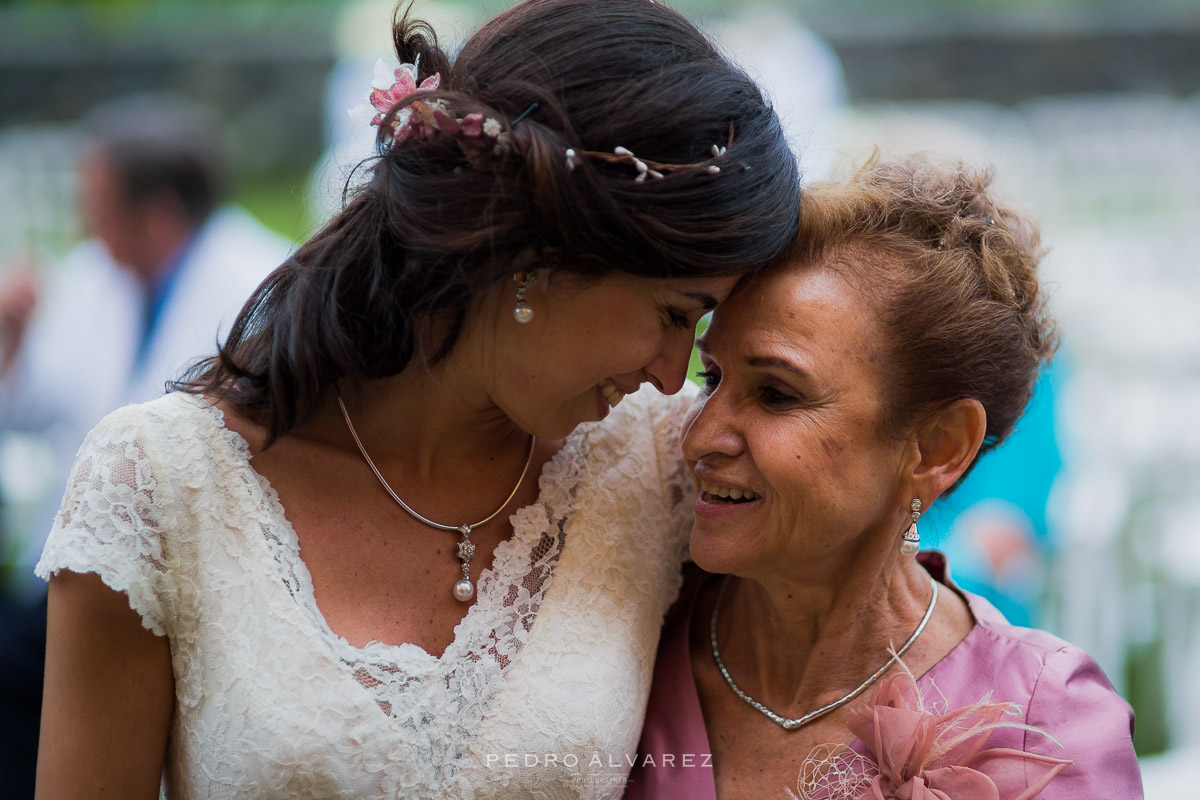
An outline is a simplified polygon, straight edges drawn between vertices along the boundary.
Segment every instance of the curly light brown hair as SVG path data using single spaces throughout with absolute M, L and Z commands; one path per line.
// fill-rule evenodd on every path
M 882 428 L 891 435 L 905 436 L 953 402 L 963 398 L 978 399 L 987 414 L 986 433 L 980 454 L 996 446 L 1011 432 L 1029 400 L 1039 370 L 1053 356 L 1057 339 L 1036 270 L 1043 253 L 1037 228 L 1026 216 L 988 195 L 992 172 L 921 155 L 887 163 L 874 157 L 845 183 L 814 184 L 801 200 L 801 225 L 791 253 L 790 263 L 839 270 L 876 305 L 886 350 L 881 365 L 888 392 L 881 414 Z

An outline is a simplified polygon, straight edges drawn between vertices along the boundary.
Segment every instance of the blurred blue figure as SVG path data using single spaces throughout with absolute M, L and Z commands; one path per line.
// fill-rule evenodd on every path
M 1015 625 L 1039 626 L 1038 610 L 1048 563 L 1054 552 L 1053 539 L 1048 527 L 1046 509 L 1052 486 L 1063 465 L 1056 435 L 1054 404 L 1063 373 L 1060 355 L 1040 377 L 1029 405 L 1004 445 L 985 455 L 956 491 L 937 503 L 922 520 L 922 537 L 927 547 L 934 546 L 946 553 L 954 567 L 953 579 L 964 589 L 986 597 Z

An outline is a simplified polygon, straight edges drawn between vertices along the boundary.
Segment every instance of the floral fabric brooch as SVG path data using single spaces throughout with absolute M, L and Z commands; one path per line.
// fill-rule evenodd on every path
M 819 746 L 807 758 L 799 778 L 797 800 L 1033 800 L 1057 774 L 1074 762 L 1008 748 L 986 748 L 986 742 L 996 728 L 1015 727 L 1047 735 L 1035 728 L 1005 719 L 1023 713 L 1017 704 L 981 702 L 947 710 L 926 704 L 913 676 L 906 669 L 880 682 L 868 706 L 850 712 L 848 728 L 869 750 L 867 758 L 840 746 Z

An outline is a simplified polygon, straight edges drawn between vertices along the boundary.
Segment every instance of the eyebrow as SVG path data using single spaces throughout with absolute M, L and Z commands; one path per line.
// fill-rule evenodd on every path
M 805 379 L 810 377 L 808 373 L 796 364 L 784 358 L 769 356 L 752 356 L 745 361 L 747 365 L 754 368 L 775 369 L 782 369 L 795 375 L 800 378 Z M 710 355 L 710 349 L 704 337 L 696 339 L 695 348 L 705 355 Z
M 750 367 L 770 369 L 781 369 L 791 373 L 800 378 L 805 379 L 809 378 L 809 374 L 791 361 L 784 358 L 764 356 L 752 356 L 745 361 Z
M 701 305 L 704 310 L 712 310 L 718 305 L 718 301 L 713 295 L 705 293 L 679 292 L 680 295 L 696 301 Z

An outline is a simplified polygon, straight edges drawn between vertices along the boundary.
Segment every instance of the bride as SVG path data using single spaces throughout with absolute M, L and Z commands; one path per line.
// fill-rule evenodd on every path
M 113 413 L 92 432 L 79 455 L 38 572 L 50 581 L 47 677 L 38 772 L 38 797 L 157 797 L 221 797 L 618 797 L 639 729 L 661 617 L 676 590 L 693 491 L 677 451 L 686 364 L 697 319 L 727 296 L 739 276 L 778 257 L 796 228 L 797 172 L 777 119 L 754 85 L 676 12 L 644 0 L 529 0 L 485 23 L 452 62 L 423 24 L 400 18 L 393 33 L 401 66 L 385 70 L 371 95 L 381 152 L 346 208 L 269 278 L 244 308 L 223 348 L 166 397 Z

